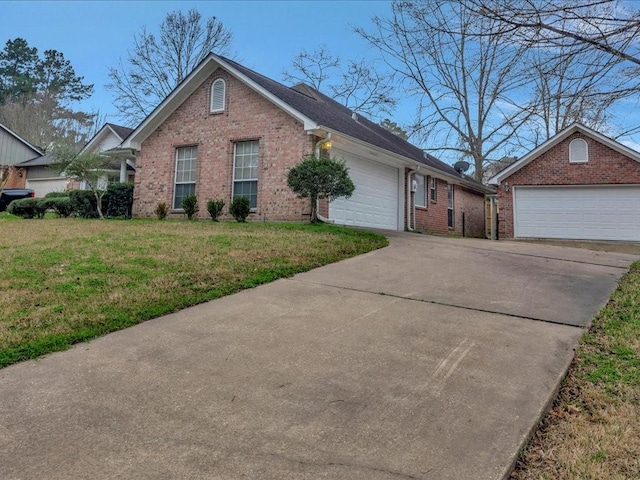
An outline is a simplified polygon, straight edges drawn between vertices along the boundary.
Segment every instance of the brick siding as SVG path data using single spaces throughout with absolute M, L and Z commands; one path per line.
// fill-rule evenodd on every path
M 425 175 L 426 197 L 427 207 L 415 206 L 415 229 L 422 232 L 440 234 L 455 234 L 462 235 L 462 215 L 465 214 L 465 235 L 471 237 L 484 237 L 484 195 L 470 191 L 459 185 L 454 185 L 454 228 L 448 228 L 448 221 L 447 182 L 441 179 L 436 179 L 436 202 L 430 199 L 430 177 Z M 415 194 L 412 193 L 409 208 L 413 208 Z M 407 188 L 406 179 L 409 169 L 405 169 L 405 189 Z M 406 207 L 404 221 L 406 225 Z
M 218 69 L 144 141 L 136 161 L 137 169 L 135 177 L 134 202 L 134 216 L 151 217 L 158 203 L 165 202 L 169 207 L 173 207 L 176 147 L 197 145 L 196 188 L 201 217 L 207 217 L 206 200 L 222 198 L 226 205 L 223 213 L 227 214 L 232 197 L 234 141 L 259 140 L 259 161 L 257 211 L 251 214 L 249 220 L 307 220 L 310 214 L 308 199 L 297 199 L 286 183 L 287 171 L 300 162 L 304 155 L 313 152 L 313 138 L 306 134 L 302 124 L 223 70 Z M 226 81 L 226 107 L 223 113 L 209 113 L 211 83 L 218 77 Z M 181 216 L 181 212 L 172 211 L 172 216 Z
M 13 167 L 9 167 L 9 172 L 7 182 L 4 187 L 8 189 L 13 188 L 24 189 L 26 182 L 26 169 L 19 167 L 15 167 L 11 166 Z
M 513 191 L 513 186 L 538 185 L 594 185 L 617 184 L 640 184 L 640 163 L 633 160 L 588 136 L 578 133 L 574 133 L 504 180 L 498 189 L 499 225 L 499 235 L 501 239 L 512 238 L 514 234 Z M 576 138 L 582 138 L 588 143 L 588 163 L 569 163 L 569 143 Z M 505 182 L 509 184 L 509 190 L 505 192 L 503 186 Z

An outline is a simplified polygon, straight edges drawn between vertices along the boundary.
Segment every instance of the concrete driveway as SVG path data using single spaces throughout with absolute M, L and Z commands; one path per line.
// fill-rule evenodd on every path
M 518 450 L 551 399 L 571 359 L 577 340 L 635 256 L 542 245 L 393 234 L 388 248 L 169 315 L 44 358 L 0 370 L 0 474 L 3 479 L 176 479 L 500 479 L 508 472 Z

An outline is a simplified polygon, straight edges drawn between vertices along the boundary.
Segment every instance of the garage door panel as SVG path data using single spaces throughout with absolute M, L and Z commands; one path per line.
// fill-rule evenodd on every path
M 338 224 L 396 230 L 398 226 L 398 169 L 357 157 L 347 159 L 346 164 L 349 169 L 349 174 L 356 188 L 352 196 L 348 199 L 341 198 L 330 202 L 330 218 Z
M 640 241 L 640 186 L 582 186 L 578 187 L 515 187 L 514 192 L 514 233 L 516 237 L 555 238 L 598 240 L 617 240 Z
M 58 178 L 54 179 L 27 179 L 26 181 L 25 188 L 33 189 L 36 197 L 44 197 L 47 193 L 52 192 L 61 192 L 66 190 L 67 184 L 67 179 L 63 178 Z

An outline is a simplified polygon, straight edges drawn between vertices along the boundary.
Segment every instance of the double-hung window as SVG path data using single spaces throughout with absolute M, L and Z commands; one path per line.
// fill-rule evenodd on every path
M 197 146 L 191 146 L 189 147 L 180 147 L 176 149 L 176 157 L 175 180 L 174 196 L 173 209 L 182 209 L 182 202 L 186 196 L 195 195 L 196 177 L 196 168 Z
M 415 206 L 422 207 L 426 207 L 426 194 L 425 177 L 417 173 L 415 176 L 416 185 L 416 189 L 414 203 L 415 201 Z
M 244 196 L 248 198 L 252 209 L 257 209 L 258 159 L 258 151 L 259 141 L 245 141 L 234 143 L 233 193 L 233 198 Z
M 448 205 L 447 209 L 448 221 L 448 227 L 453 229 L 455 225 L 454 220 L 454 185 L 448 183 L 447 188 L 447 197 Z
M 430 178 L 429 187 L 430 195 L 430 199 L 433 203 L 437 201 L 437 181 L 435 177 L 431 176 Z

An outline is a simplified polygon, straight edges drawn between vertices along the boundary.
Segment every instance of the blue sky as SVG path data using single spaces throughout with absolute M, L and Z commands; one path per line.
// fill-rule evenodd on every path
M 236 59 L 246 66 L 281 82 L 282 72 L 291 64 L 292 58 L 303 49 L 312 50 L 321 45 L 326 45 L 329 51 L 346 59 L 373 53 L 365 42 L 352 32 L 352 26 L 367 26 L 374 15 L 383 15 L 390 10 L 390 2 L 384 1 L 212 1 L 208 2 L 144 1 L 1 1 L 0 28 L 2 45 L 9 39 L 21 37 L 40 51 L 53 49 L 61 51 L 87 83 L 94 83 L 95 93 L 83 106 L 88 109 L 99 109 L 111 121 L 118 123 L 110 92 L 105 89 L 108 79 L 108 67 L 116 65 L 120 57 L 125 58 L 133 42 L 133 35 L 140 32 L 142 26 L 147 26 L 150 31 L 155 31 L 169 11 L 197 8 L 204 17 L 217 16 L 233 34 L 232 48 Z M 411 120 L 412 111 L 406 115 L 406 123 Z
M 106 90 L 108 68 L 117 64 L 119 58 L 125 59 L 134 37 L 145 26 L 154 33 L 169 11 L 197 8 L 204 17 L 216 15 L 233 34 L 232 50 L 235 58 L 246 66 L 281 82 L 283 71 L 289 67 L 293 58 L 303 49 L 311 51 L 324 44 L 330 53 L 341 56 L 344 60 L 364 56 L 370 59 L 380 56 L 369 45 L 353 32 L 353 27 L 369 27 L 373 16 L 386 16 L 390 11 L 390 1 L 346 1 L 200 1 L 2 1 L 0 17 L 0 43 L 21 36 L 40 50 L 53 49 L 61 51 L 87 83 L 95 84 L 95 94 L 81 106 L 87 110 L 99 110 L 110 122 L 121 123 L 112 104 L 112 93 Z M 621 104 L 612 122 L 615 129 L 624 129 L 623 123 L 637 123 L 640 113 L 638 101 L 634 99 Z M 401 125 L 413 123 L 415 113 L 414 102 L 400 91 L 399 98 L 404 97 L 392 118 Z M 640 133 L 633 138 L 620 139 L 633 148 L 640 149 Z

